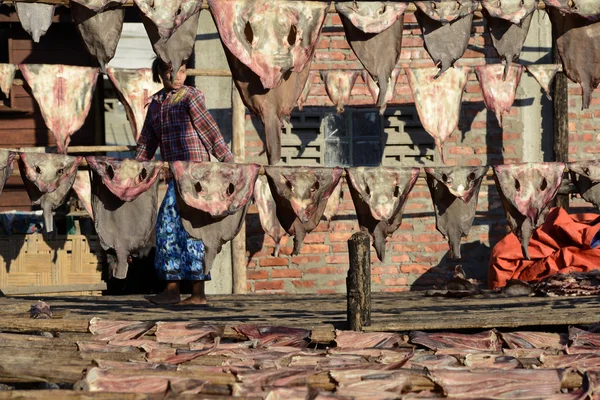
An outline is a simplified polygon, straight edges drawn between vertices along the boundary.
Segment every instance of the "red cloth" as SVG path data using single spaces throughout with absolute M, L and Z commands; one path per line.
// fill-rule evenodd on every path
M 554 208 L 549 213 L 544 224 L 534 232 L 529 245 L 530 260 L 525 260 L 522 254 L 521 245 L 516 235 L 510 233 L 493 247 L 488 273 L 488 285 L 490 289 L 505 286 L 507 281 L 511 279 L 520 279 L 526 281 L 535 281 L 557 273 L 580 272 L 586 272 L 600 267 L 600 247 L 593 249 L 589 246 L 593 238 L 600 228 L 599 214 L 579 214 L 569 215 L 563 208 Z

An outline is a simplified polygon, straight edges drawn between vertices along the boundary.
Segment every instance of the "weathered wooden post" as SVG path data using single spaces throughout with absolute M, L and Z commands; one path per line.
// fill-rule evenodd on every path
M 363 232 L 357 232 L 348 240 L 349 258 L 349 269 L 347 279 L 347 317 L 349 329 L 356 331 L 361 331 L 363 326 L 370 326 L 371 322 L 371 281 L 370 258 L 370 238 L 368 234 Z
M 245 106 L 235 84 L 232 79 L 232 151 L 235 163 L 243 163 L 245 159 Z M 247 263 L 246 252 L 246 224 L 244 222 L 239 233 L 232 241 L 231 249 L 232 253 L 232 262 L 233 294 L 245 294 L 247 290 L 246 267 Z
M 568 81 L 564 72 L 559 71 L 554 78 L 553 87 L 553 124 L 554 134 L 553 139 L 554 161 L 567 163 L 569 160 L 569 129 L 568 106 Z M 569 194 L 560 194 L 556 196 L 556 206 L 564 208 L 568 211 L 569 205 Z M 561 62 L 556 45 L 557 32 L 553 32 L 553 59 L 555 63 L 560 64 Z

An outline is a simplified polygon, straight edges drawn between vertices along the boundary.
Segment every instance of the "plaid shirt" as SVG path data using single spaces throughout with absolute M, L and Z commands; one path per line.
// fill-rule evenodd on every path
M 202 92 L 195 88 L 184 86 L 178 90 L 166 92 L 162 90 L 153 96 L 138 143 L 135 159 L 141 161 L 151 160 L 160 144 L 161 156 L 164 161 L 210 161 L 209 153 L 222 162 L 233 162 L 233 157 L 222 136 L 217 125 L 207 110 Z M 173 177 L 169 171 L 167 178 Z

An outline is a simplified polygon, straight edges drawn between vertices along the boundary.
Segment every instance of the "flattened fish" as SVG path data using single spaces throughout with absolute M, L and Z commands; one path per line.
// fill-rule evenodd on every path
M 254 193 L 255 200 L 258 210 L 260 222 L 263 229 L 275 242 L 274 256 L 279 257 L 280 244 L 281 238 L 287 234 L 281 225 L 277 217 L 276 206 L 275 200 L 273 198 L 266 176 L 259 176 L 255 184 Z
M 308 75 L 308 79 L 307 79 L 304 87 L 297 101 L 297 105 L 300 111 L 302 111 L 303 107 L 307 100 L 310 93 L 310 89 L 318 71 L 311 70 Z
M 0 195 L 9 176 L 11 176 L 13 168 L 13 162 L 17 154 L 5 149 L 0 149 Z
M 402 43 L 404 12 L 409 3 L 396 2 L 349 1 L 335 2 L 336 10 L 339 14 L 343 24 L 347 39 L 353 51 L 377 87 L 376 103 L 382 115 L 386 107 L 387 99 L 393 97 L 395 79 L 393 72 L 400 58 Z
M 551 85 L 553 80 L 557 73 L 561 68 L 561 64 L 551 64 L 547 65 L 541 64 L 531 65 L 526 66 L 527 71 L 533 76 L 540 85 L 549 100 L 551 100 Z
M 483 167 L 447 167 L 425 168 L 427 176 L 427 182 L 433 201 L 436 219 L 436 229 L 448 240 L 450 247 L 450 258 L 461 259 L 460 247 L 462 238 L 468 237 L 475 215 L 481 183 L 489 167 Z
M 214 259 L 221 250 L 223 245 L 234 238 L 240 231 L 249 205 L 249 201 L 254 192 L 254 187 L 260 166 L 256 164 L 240 164 L 201 162 L 190 162 L 179 161 L 169 163 L 177 184 L 177 205 L 183 226 L 190 236 L 203 241 L 205 250 L 204 265 L 204 274 L 210 273 Z
M 401 69 L 394 69 L 391 74 L 391 76 L 385 97 L 383 99 L 383 103 L 380 107 L 380 115 L 383 115 L 387 107 L 387 104 L 391 102 L 393 99 L 395 91 L 395 87 L 400 70 Z M 375 102 L 377 102 L 379 98 L 380 90 L 379 86 L 367 71 L 364 71 L 362 75 L 364 83 L 365 81 L 369 90 Z
M 294 254 L 298 254 L 305 235 L 315 229 L 324 213 L 329 198 L 334 191 L 342 175 L 342 168 L 304 167 L 277 167 L 269 166 L 264 168 L 276 205 L 276 212 L 280 223 L 287 233 L 294 236 Z
M 486 65 L 476 66 L 475 69 L 483 94 L 484 101 L 488 109 L 494 112 L 501 128 L 503 125 L 503 113 L 509 112 L 515 100 L 517 90 L 522 74 L 522 65 L 510 64 L 507 75 L 505 67 L 500 64 L 490 64 Z
M 208 0 L 209 6 L 223 44 L 235 58 L 245 65 L 258 76 L 264 89 L 272 89 L 282 84 L 285 76 L 292 72 L 300 73 L 310 65 L 322 27 L 324 23 L 329 2 L 313 1 L 285 2 L 275 2 L 267 0 Z
M 125 8 L 121 6 L 127 1 L 125 0 L 72 0 L 70 3 L 71 12 L 73 19 L 89 53 L 97 58 L 103 72 L 107 65 L 114 56 L 121 35 L 125 14 Z
M 439 67 L 438 76 L 443 73 L 462 57 L 467 47 L 471 32 L 473 13 L 477 7 L 477 1 L 465 0 L 458 1 L 444 0 L 439 2 L 427 1 L 414 1 L 417 8 L 415 15 L 423 34 L 426 49 L 435 63 Z
M 584 160 L 586 161 L 573 162 L 568 164 L 571 178 L 582 198 L 591 203 L 596 207 L 600 208 L 600 181 L 600 160 Z
M 387 237 L 392 235 L 401 225 L 403 209 L 409 194 L 418 178 L 419 168 L 364 167 L 346 169 L 346 177 L 355 208 L 359 224 L 362 230 L 370 233 L 374 240 L 374 244 L 379 260 L 385 261 L 385 249 Z
M 13 64 L 8 64 L 0 63 L 0 89 L 5 95 L 7 97 L 9 96 L 12 85 L 14 78 L 17 66 Z
M 325 85 L 326 92 L 336 108 L 338 115 L 344 111 L 344 106 L 349 103 L 352 89 L 359 74 L 359 71 L 347 70 L 332 70 L 326 71 L 321 71 L 321 76 Z
M 79 130 L 83 125 L 91 106 L 93 92 L 95 88 L 98 75 L 98 68 L 83 67 L 55 64 L 18 64 L 20 69 L 38 104 L 47 127 L 52 131 L 58 147 L 58 152 L 64 154 L 70 142 L 70 135 Z
M 18 18 L 24 30 L 31 35 L 35 43 L 39 43 L 40 38 L 45 34 L 51 25 L 55 6 L 51 4 L 17 2 L 15 6 Z
M 25 152 L 19 153 L 19 164 L 21 176 L 25 185 L 26 190 L 33 205 L 40 205 L 43 211 L 45 229 L 48 233 L 53 232 L 53 211 L 62 204 L 74 183 L 76 176 L 77 168 L 83 157 L 75 157 L 63 155 L 45 153 Z
M 566 0 L 547 1 L 551 7 L 546 8 L 552 23 L 554 36 L 556 37 L 556 46 L 563 65 L 563 70 L 567 77 L 573 81 L 581 84 L 583 92 L 582 109 L 589 108 L 593 91 L 600 82 L 600 43 L 597 39 L 600 35 L 600 22 L 597 22 L 597 15 L 593 15 L 599 4 L 596 0 L 576 0 L 577 8 L 570 9 Z M 569 7 L 570 12 L 564 13 L 565 7 Z M 555 4 L 561 6 L 559 9 L 554 8 Z M 585 14 L 580 16 L 579 12 Z
M 528 245 L 533 231 L 543 224 L 552 202 L 561 185 L 565 164 L 558 162 L 554 163 L 532 163 L 497 165 L 493 167 L 496 186 L 500 195 L 509 226 L 521 242 L 524 258 L 529 259 Z
M 492 39 L 492 44 L 500 56 L 506 63 L 504 75 L 508 74 L 509 66 L 513 61 L 517 61 L 520 55 L 521 50 L 527 35 L 533 14 L 537 8 L 538 0 L 482 0 L 483 12 L 487 21 L 487 27 Z
M 91 194 L 94 222 L 101 244 L 107 255 L 110 276 L 120 279 L 126 278 L 128 269 L 128 259 L 129 255 L 135 255 L 147 246 L 155 229 L 158 207 L 158 175 L 162 167 L 162 162 L 158 161 L 142 162 L 130 159 L 121 160 L 108 157 L 101 157 L 85 157 L 91 169 Z
M 162 84 L 153 81 L 152 72 L 150 68 L 136 69 L 125 69 L 107 68 L 107 74 L 117 91 L 118 97 L 124 106 L 136 143 L 142 130 L 146 115 L 148 106 L 151 101 L 151 97 L 163 88 Z
M 421 122 L 424 128 L 434 139 L 442 160 L 444 163 L 443 143 L 457 127 L 462 103 L 462 98 L 471 68 L 467 67 L 458 67 L 448 70 L 436 79 L 439 70 L 435 68 L 406 68 L 408 81 Z

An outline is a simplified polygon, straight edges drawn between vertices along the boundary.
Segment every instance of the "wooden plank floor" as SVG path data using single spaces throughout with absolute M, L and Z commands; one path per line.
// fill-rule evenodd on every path
M 373 294 L 372 325 L 364 330 L 408 331 L 413 330 L 442 330 L 476 328 L 529 327 L 539 325 L 570 325 L 600 322 L 600 297 L 529 297 L 507 298 L 479 296 L 461 299 L 438 297 L 426 297 L 422 291 L 394 294 Z M 231 295 L 231 296 L 210 296 L 211 307 L 199 308 L 151 305 L 141 296 L 63 297 L 49 297 L 44 299 L 58 318 L 73 320 L 88 320 L 94 317 L 118 319 L 152 321 L 185 320 L 231 325 L 244 323 L 307 327 L 320 325 L 338 329 L 346 329 L 346 297 L 342 295 Z M 40 298 L 26 297 L 2 297 L 0 301 L 0 320 L 8 318 L 29 318 L 28 309 Z

